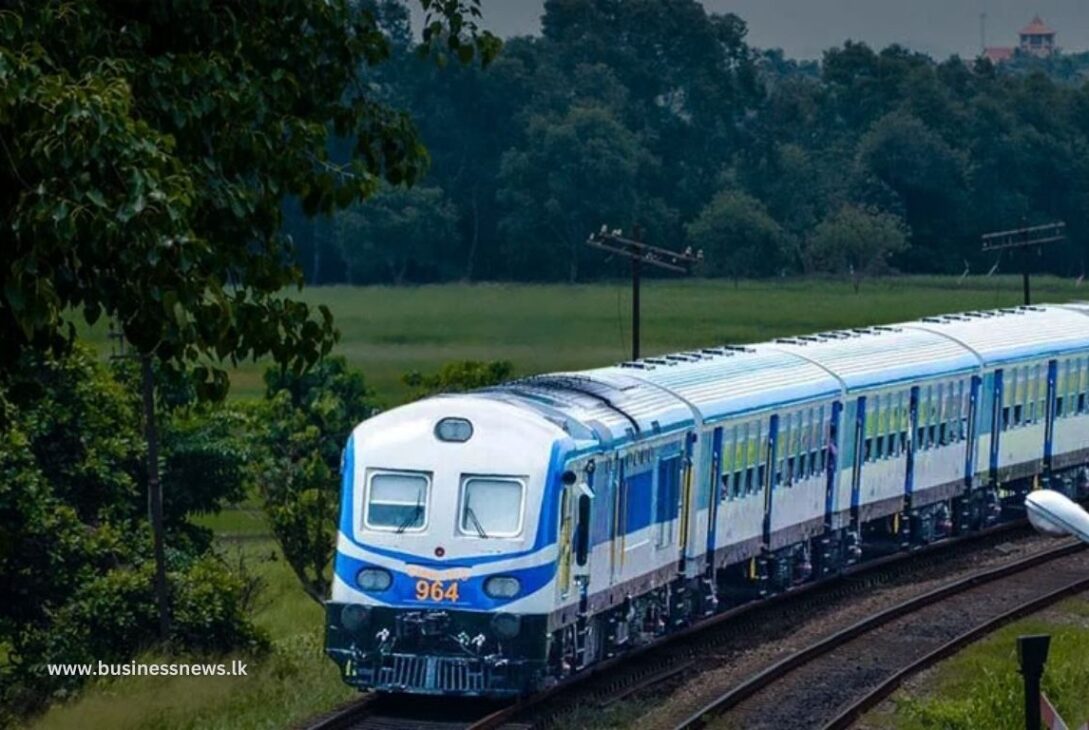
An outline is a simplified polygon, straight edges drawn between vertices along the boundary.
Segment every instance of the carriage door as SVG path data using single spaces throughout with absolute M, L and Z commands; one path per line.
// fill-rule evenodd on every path
M 693 503 L 693 478 L 694 466 L 693 451 L 696 438 L 696 433 L 687 433 L 685 439 L 685 445 L 681 476 L 680 527 L 680 534 L 678 538 L 679 548 L 679 571 L 684 572 L 688 546 L 690 538 L 689 531 L 691 525 L 690 514 Z
M 1048 475 L 1051 471 L 1053 452 L 1054 430 L 1056 411 L 1056 405 L 1058 370 L 1058 360 L 1050 360 L 1047 365 L 1047 385 L 1045 409 L 1045 434 L 1044 467 Z
M 851 489 L 851 512 L 852 524 L 856 529 L 860 529 L 860 511 L 862 470 L 866 455 L 864 451 L 864 442 L 866 431 L 866 397 L 862 396 L 857 399 L 855 430 L 854 436 L 853 463 Z
M 712 437 L 712 452 L 708 477 L 710 481 L 709 485 L 710 499 L 708 513 L 707 542 L 706 546 L 707 562 L 707 575 L 714 576 L 714 557 L 716 541 L 717 518 L 722 488 L 720 473 L 722 469 L 723 453 L 723 430 L 721 426 L 714 429 Z
M 559 528 L 557 537 L 559 554 L 557 583 L 561 598 L 569 595 L 571 590 L 572 564 L 574 549 L 574 534 L 576 519 L 577 492 L 578 488 L 574 483 L 563 483 L 560 491 L 558 511 L 559 519 Z
M 610 498 L 607 502 L 603 500 L 602 509 L 609 509 L 611 514 L 610 527 L 608 531 L 610 550 L 610 584 L 614 584 L 621 575 L 623 564 L 622 560 L 624 547 L 623 540 L 624 532 L 622 521 L 625 512 L 623 483 L 625 471 L 623 458 L 619 453 L 613 461 L 613 465 L 610 483 Z

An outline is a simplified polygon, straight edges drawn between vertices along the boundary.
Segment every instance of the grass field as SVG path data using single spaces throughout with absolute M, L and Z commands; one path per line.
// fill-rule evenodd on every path
M 626 359 L 630 352 L 630 289 L 626 283 L 581 285 L 456 284 L 414 287 L 324 287 L 305 290 L 300 297 L 311 303 L 330 306 L 343 337 L 336 350 L 360 369 L 386 405 L 395 405 L 410 396 L 400 377 L 410 370 L 433 371 L 446 362 L 457 360 L 510 360 L 519 374 L 600 366 Z M 962 283 L 951 277 L 905 277 L 867 281 L 857 296 L 845 281 L 783 280 L 733 283 L 707 280 L 662 280 L 646 282 L 643 291 L 643 353 L 648 355 L 716 344 L 753 342 L 790 334 L 892 322 L 937 313 L 1016 305 L 1022 301 L 1019 277 L 968 278 Z M 1034 281 L 1034 300 L 1056 302 L 1089 297 L 1089 286 L 1082 290 L 1071 281 L 1038 276 Z M 232 376 L 234 396 L 247 397 L 261 394 L 263 363 L 245 363 Z M 109 352 L 104 325 L 83 333 L 104 353 Z

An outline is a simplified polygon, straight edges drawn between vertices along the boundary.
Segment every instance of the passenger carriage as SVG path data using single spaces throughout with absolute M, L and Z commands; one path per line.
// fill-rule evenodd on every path
M 327 650 L 352 686 L 399 692 L 510 696 L 538 689 L 718 610 L 836 572 L 861 559 L 980 529 L 1018 513 L 1024 493 L 1042 483 L 1072 494 L 1085 491 L 1089 457 L 1089 305 L 1075 304 L 947 315 L 892 326 L 830 332 L 743 347 L 714 347 L 583 372 L 536 376 L 473 393 L 432 397 L 376 416 L 357 426 L 345 450 L 341 510 L 332 598 L 327 607 Z

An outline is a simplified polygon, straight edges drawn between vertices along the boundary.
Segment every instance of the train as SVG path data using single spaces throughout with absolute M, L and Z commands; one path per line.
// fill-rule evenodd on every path
M 837 575 L 859 561 L 903 551 L 1025 516 L 1024 497 L 1039 487 L 1082 498 L 1089 489 L 1089 302 L 962 312 L 891 325 L 822 332 L 749 345 L 708 347 L 583 371 L 537 375 L 470 392 L 433 396 L 378 414 L 355 427 L 344 449 L 339 522 L 331 594 L 325 614 L 325 650 L 351 687 L 392 693 L 513 698 L 559 684 L 605 661 L 735 606 Z

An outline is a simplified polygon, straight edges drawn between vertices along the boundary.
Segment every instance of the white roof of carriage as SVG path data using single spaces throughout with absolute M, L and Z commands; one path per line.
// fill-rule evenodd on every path
M 955 340 L 978 355 L 986 366 L 998 366 L 1005 362 L 1033 356 L 1049 356 L 1089 349 L 1089 305 L 1084 304 L 1035 306 L 923 318 L 906 326 L 939 334 Z
M 803 337 L 783 338 L 772 344 L 798 357 L 808 358 L 835 373 L 849 392 L 887 386 L 907 380 L 968 371 L 978 368 L 981 362 L 971 351 L 948 337 L 905 326 L 893 326 L 862 329 Z
M 933 317 L 902 324 L 787 338 L 747 347 L 716 347 L 651 358 L 587 371 L 534 376 L 499 386 L 480 393 L 534 409 L 552 421 L 607 442 L 686 427 L 698 419 L 706 423 L 776 406 L 825 398 L 841 393 L 889 386 L 910 379 L 965 372 L 1029 356 L 1089 350 L 1089 303 L 1068 305 L 1029 307 Z
M 824 368 L 805 359 L 768 346 L 755 346 L 741 349 L 714 348 L 643 360 L 587 372 L 590 377 L 615 377 L 621 375 L 637 378 L 674 394 L 699 412 L 703 421 L 710 422 L 729 416 L 774 406 L 832 396 L 842 391 L 841 382 Z

